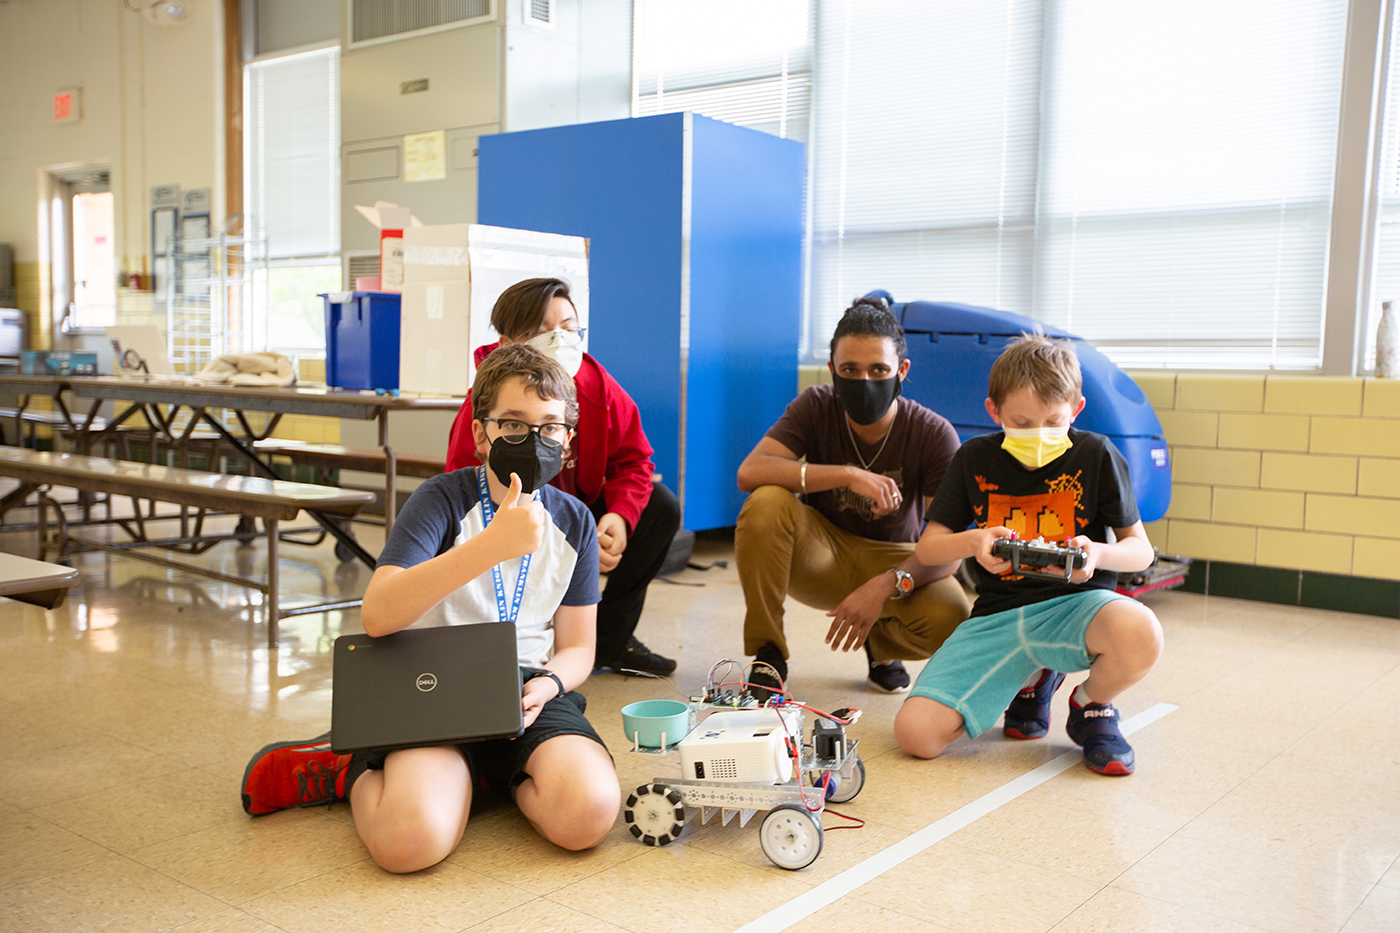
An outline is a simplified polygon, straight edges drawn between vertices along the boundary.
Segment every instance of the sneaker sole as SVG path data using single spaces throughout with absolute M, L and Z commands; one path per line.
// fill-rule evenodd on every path
M 1048 733 L 1048 729 L 1044 731 L 1033 733 L 1029 733 L 1013 727 L 1004 727 L 1004 735 L 1009 738 L 1021 740 L 1033 740 L 1045 737 Z
M 1092 765 L 1086 760 L 1085 764 L 1088 769 L 1096 773 L 1111 776 L 1127 776 L 1133 774 L 1133 769 L 1130 769 L 1120 762 L 1110 762 L 1102 768 L 1097 768 Z
M 887 694 L 899 694 L 908 693 L 911 688 L 909 685 L 895 688 L 888 688 L 879 684 L 872 680 L 867 680 L 868 685 L 875 690 Z

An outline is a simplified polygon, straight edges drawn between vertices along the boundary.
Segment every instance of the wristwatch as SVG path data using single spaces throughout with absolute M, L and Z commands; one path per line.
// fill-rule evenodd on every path
M 529 671 L 522 682 L 522 686 L 530 681 L 540 677 L 548 677 L 554 681 L 557 687 L 558 691 L 556 698 L 561 697 L 567 692 L 561 680 L 557 674 L 550 670 L 541 668 Z
M 915 587 L 912 575 L 897 567 L 888 572 L 894 573 L 896 580 L 896 591 L 892 598 L 902 598 L 910 594 Z

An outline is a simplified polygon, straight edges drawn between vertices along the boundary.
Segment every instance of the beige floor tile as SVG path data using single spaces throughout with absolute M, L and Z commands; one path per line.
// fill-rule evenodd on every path
M 249 760 L 259 750 L 270 743 L 313 738 L 329 730 L 329 719 L 317 726 L 255 710 L 236 710 L 231 713 L 190 720 L 175 728 L 154 730 L 135 739 L 155 754 L 207 772 L 233 784 L 229 790 L 236 805 L 242 778 Z
M 29 883 L 4 889 L 0 894 L 0 922 L 14 924 L 10 929 L 32 933 L 47 931 L 101 930 L 116 933 L 153 933 L 221 912 L 227 905 L 122 857 L 114 857 Z
M 1389 868 L 1385 874 L 1378 883 L 1385 886 L 1400 889 L 1400 859 L 1397 859 Z
M 0 739 L 12 758 L 32 758 L 47 754 L 59 748 L 95 739 L 100 735 L 78 721 L 54 715 L 40 706 L 27 702 L 0 700 Z
M 1400 890 L 1389 887 L 1377 886 L 1367 896 L 1360 906 L 1343 927 L 1341 933 L 1393 933 L 1400 925 Z
M 89 741 L 62 746 L 45 755 L 8 761 L 6 765 L 6 779 L 0 786 L 0 799 L 22 807 L 34 807 L 58 802 L 133 781 L 138 781 L 180 769 L 183 765 L 153 755 L 149 750 L 115 738 L 100 736 Z
M 1388 826 L 1393 834 L 1400 835 L 1400 768 L 1373 774 L 1359 774 L 1347 757 L 1325 756 L 1326 761 L 1306 760 L 1298 756 L 1299 749 L 1295 748 L 1268 762 L 1240 785 L 1240 790 L 1264 799 L 1286 802 L 1291 805 L 1345 821 L 1360 821 Z
M 475 815 L 469 822 L 462 841 L 448 860 L 535 895 L 544 895 L 641 855 L 645 848 L 632 837 L 620 820 L 600 846 L 584 852 L 566 851 L 545 840 L 513 806 L 504 805 L 482 818 Z
M 519 933 L 524 930 L 533 933 L 620 933 L 624 928 L 549 900 L 534 900 L 470 927 L 463 933 Z
M 324 933 L 329 930 L 398 933 L 409 930 L 419 933 L 455 933 L 532 900 L 527 892 L 501 883 L 450 861 L 409 875 L 396 875 L 385 872 L 368 859 L 262 896 L 241 906 L 245 911 L 289 933 Z
M 1259 928 L 1192 910 L 1110 886 L 1101 891 L 1053 928 L 1053 933 L 1121 933 L 1126 930 L 1135 933 L 1255 933 Z
M 666 847 L 646 848 L 642 855 L 548 895 L 548 899 L 626 928 L 647 933 L 727 933 L 810 889 L 799 873 L 787 872 L 780 875 L 751 868 L 725 857 L 689 845 L 675 844 Z
M 1111 778 L 1096 774 L 1083 767 L 1075 767 L 1027 793 L 1022 799 L 1030 806 L 1056 806 L 1129 824 L 1168 831 L 1177 830 L 1210 806 L 1228 791 L 1201 786 L 1180 780 L 1180 769 L 1164 766 L 1158 753 L 1163 749 L 1159 741 L 1147 739 L 1140 733 L 1132 737 L 1139 764 L 1138 770 L 1129 778 Z
M 1400 857 L 1400 836 L 1393 827 L 1355 820 L 1346 820 L 1299 807 L 1280 799 L 1256 794 L 1245 786 L 1222 799 L 1180 831 L 1176 838 L 1205 846 L 1226 846 L 1373 883 Z
M 1198 911 L 1285 933 L 1308 933 L 1338 929 L 1360 904 L 1372 886 L 1361 881 L 1229 847 L 1171 839 L 1151 853 L 1117 879 L 1116 887 Z
M 111 857 L 110 850 L 33 814 L 7 804 L 0 804 L 0 888 L 30 881 Z
M 1118 821 L 1102 815 L 1045 804 L 1043 800 L 1030 801 L 1023 797 L 1009 803 L 948 837 L 949 843 L 1103 885 L 1107 884 L 1171 835 L 1171 831 Z
M 798 930 L 812 929 L 888 931 L 898 931 L 902 933 L 946 933 L 953 928 L 893 910 L 882 908 L 846 897 L 811 915 L 792 928 Z
M 281 933 L 277 928 L 238 909 L 228 909 L 204 918 L 174 927 L 169 933 Z
M 245 817 L 133 851 L 132 859 L 229 904 L 242 905 L 251 899 L 367 859 L 369 855 L 351 826 L 312 810 L 289 810 L 257 818 Z
M 1100 888 L 1097 884 L 1014 860 L 954 845 L 942 841 L 856 890 L 851 896 L 863 902 L 908 914 L 927 922 L 946 925 L 963 933 L 989 933 L 1014 930 L 1049 930 L 1086 901 Z
M 31 812 L 119 853 L 128 854 L 135 849 L 167 840 L 246 816 L 238 804 L 237 784 L 193 769 L 182 769 L 34 808 Z

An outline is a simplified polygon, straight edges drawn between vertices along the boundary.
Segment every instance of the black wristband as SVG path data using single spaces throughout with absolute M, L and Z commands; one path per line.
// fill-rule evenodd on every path
M 554 681 L 557 687 L 558 691 L 556 698 L 564 696 L 567 691 L 560 677 L 554 672 L 548 669 L 540 668 L 532 671 L 525 679 L 525 683 L 540 677 L 549 677 Z

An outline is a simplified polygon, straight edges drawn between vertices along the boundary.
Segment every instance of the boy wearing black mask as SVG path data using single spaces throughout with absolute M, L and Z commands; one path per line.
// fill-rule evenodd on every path
M 459 745 L 334 755 L 327 738 L 267 746 L 250 760 L 243 783 L 244 809 L 254 815 L 348 798 L 358 833 L 376 862 L 390 872 L 409 872 L 432 866 L 450 854 L 463 836 L 474 792 L 484 786 L 509 794 L 539 833 L 567 850 L 595 847 L 613 826 L 620 803 L 618 779 L 609 753 L 584 715 L 585 701 L 575 690 L 592 673 L 598 597 L 598 544 L 593 518 L 581 501 L 547 484 L 567 450 L 577 416 L 573 381 L 566 371 L 533 346 L 515 345 L 498 349 L 480 366 L 472 388 L 479 415 L 472 425 L 478 456 L 487 464 L 442 474 L 417 489 L 396 521 L 364 597 L 360 618 L 367 634 L 379 636 L 409 627 L 511 621 L 516 626 L 525 731 L 518 737 Z
M 931 500 L 960 441 L 947 420 L 900 394 L 910 368 L 904 331 L 880 297 L 857 300 L 839 322 L 830 344 L 833 385 L 813 386 L 796 399 L 739 467 L 738 486 L 751 494 L 740 513 L 735 532 L 736 562 L 746 601 L 745 650 L 786 677 L 789 652 L 783 627 L 784 597 L 827 611 L 832 620 L 825 641 L 835 650 L 865 649 L 870 684 L 887 693 L 907 692 L 911 681 L 900 660 L 928 658 L 970 613 L 969 599 L 952 575 L 959 563 L 926 568 L 913 557 L 927 500 Z M 778 686 L 758 667 L 751 680 Z

